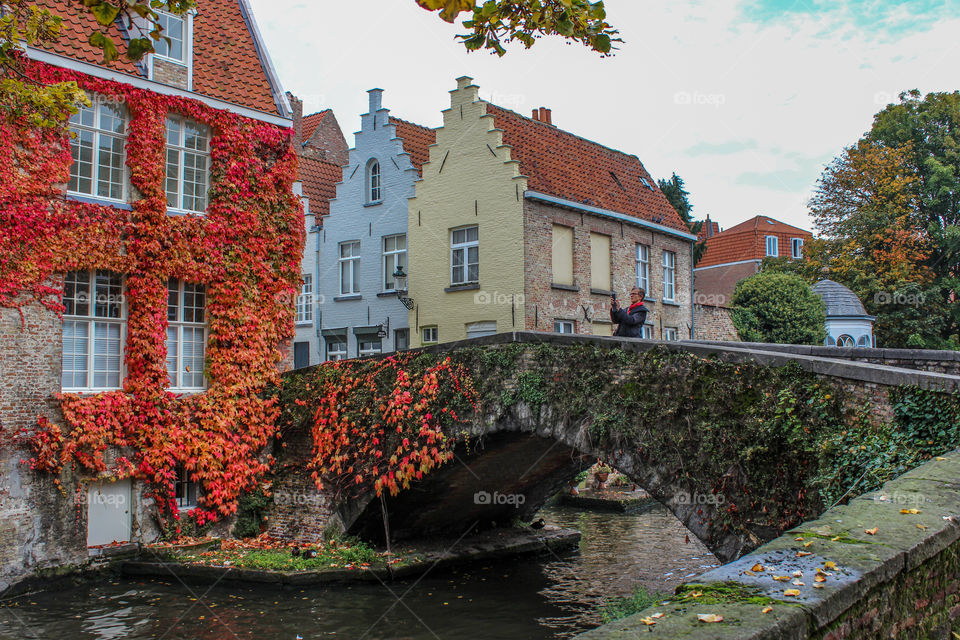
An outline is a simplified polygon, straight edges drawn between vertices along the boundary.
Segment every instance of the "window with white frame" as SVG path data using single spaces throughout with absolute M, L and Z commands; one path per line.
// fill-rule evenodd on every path
M 844 334 L 837 338 L 836 343 L 837 347 L 844 347 L 851 348 L 856 346 L 856 342 L 852 336 Z
M 641 327 L 641 338 L 648 339 L 653 339 L 653 325 L 646 324 Z
M 339 244 L 339 262 L 340 294 L 343 295 L 359 294 L 360 241 L 347 241 Z
M 198 504 L 199 490 L 199 484 L 191 480 L 189 473 L 183 465 L 178 465 L 175 471 L 174 486 L 174 493 L 177 506 L 179 510 L 187 510 L 195 508 Z
M 496 321 L 481 321 L 477 322 L 471 323 L 465 325 L 467 338 L 474 338 L 491 335 L 495 335 L 497 330 L 497 325 Z
M 380 164 L 376 159 L 369 161 L 367 169 L 367 202 L 372 204 L 382 201 L 382 194 L 381 171 Z
M 479 253 L 478 230 L 477 226 L 451 230 L 451 285 L 458 285 L 479 282 Z
M 559 333 L 564 333 L 571 334 L 575 333 L 574 326 L 574 321 L 566 320 L 554 319 L 554 332 Z
M 63 300 L 64 307 L 62 345 L 62 389 L 68 391 L 87 391 L 117 389 L 121 388 L 123 361 L 123 348 L 126 330 L 125 323 L 125 305 L 122 276 L 112 272 L 99 270 L 71 272 L 65 276 Z
M 325 339 L 328 361 L 339 361 L 347 358 L 347 344 L 345 336 L 327 336 Z
M 158 12 L 157 24 L 162 30 L 160 39 L 154 42 L 155 55 L 178 62 L 185 62 L 186 54 L 186 21 L 185 16 L 179 16 L 163 12 Z
M 70 140 L 72 161 L 67 192 L 119 200 L 125 200 L 126 184 L 124 164 L 124 147 L 127 125 L 127 114 L 123 105 L 109 100 L 104 96 L 90 95 L 92 107 L 80 106 L 79 111 L 69 118 Z
M 636 244 L 635 268 L 636 278 L 636 286 L 644 290 L 644 292 L 649 292 L 649 246 L 641 244 Z
M 209 178 L 209 143 L 210 133 L 206 126 L 176 115 L 168 115 L 166 122 L 166 178 L 165 187 L 168 207 L 177 210 L 203 213 L 206 209 Z
M 791 253 L 793 259 L 801 259 L 803 256 L 803 238 L 791 238 Z
M 205 311 L 206 297 L 204 285 L 186 282 L 172 278 L 168 280 L 167 318 L 168 322 L 166 343 L 167 353 L 167 368 L 169 388 L 176 391 L 193 391 L 205 389 L 204 368 L 207 332 Z
M 313 298 L 313 283 L 311 274 L 302 274 L 303 281 L 300 294 L 297 298 L 296 307 L 296 324 L 308 324 L 312 322 Z
M 765 241 L 766 257 L 777 257 L 779 252 L 778 251 L 778 240 L 777 236 L 766 236 Z
M 432 326 L 428 327 L 422 327 L 422 343 L 426 344 L 438 342 L 438 326 Z
M 380 339 L 376 337 L 358 337 L 358 352 L 360 357 L 382 354 L 382 343 Z
M 676 280 L 676 253 L 669 251 L 663 251 L 662 259 L 663 271 L 663 297 L 665 301 L 671 301 L 675 300 L 676 290 L 675 284 Z
M 663 327 L 663 339 L 669 341 L 677 341 L 678 337 L 678 332 L 677 328 L 673 327 Z
M 402 267 L 407 270 L 407 257 L 406 234 L 396 234 L 398 235 L 384 236 L 383 241 L 384 291 L 393 291 L 396 289 L 394 275 L 398 267 Z

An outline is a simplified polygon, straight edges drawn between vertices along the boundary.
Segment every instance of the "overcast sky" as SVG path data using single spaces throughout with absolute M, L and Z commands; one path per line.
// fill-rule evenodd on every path
M 255 14 L 284 87 L 305 100 L 305 113 L 332 107 L 351 146 L 367 103 L 366 89 L 384 88 L 384 104 L 396 116 L 435 128 L 459 75 L 473 76 L 483 98 L 526 115 L 535 107 L 548 106 L 558 127 L 638 156 L 655 178 L 669 177 L 674 170 L 686 181 L 697 218 L 709 215 L 725 228 L 760 213 L 810 229 L 806 203 L 823 166 L 870 128 L 872 115 L 904 90 L 953 91 L 960 87 L 960 2 L 930 1 L 708 0 L 606 0 L 608 20 L 620 29 L 624 41 L 613 58 L 602 58 L 582 47 L 543 39 L 529 51 L 514 47 L 504 59 L 484 52 L 468 53 L 453 38 L 459 28 L 416 6 L 414 0 L 252 0 Z

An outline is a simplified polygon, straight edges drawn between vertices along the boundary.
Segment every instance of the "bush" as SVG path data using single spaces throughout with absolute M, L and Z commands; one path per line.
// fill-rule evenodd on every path
M 824 304 L 803 279 L 796 275 L 772 272 L 761 272 L 738 283 L 733 298 L 732 318 L 742 340 L 752 342 L 823 345 L 826 336 Z

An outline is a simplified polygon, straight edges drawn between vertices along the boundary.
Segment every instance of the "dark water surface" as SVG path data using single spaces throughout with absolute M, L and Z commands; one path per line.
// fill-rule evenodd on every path
M 171 640 L 297 640 L 341 639 L 388 640 L 531 640 L 568 637 L 599 624 L 598 606 L 609 596 L 629 594 L 636 582 L 656 590 L 667 590 L 717 564 L 714 557 L 687 530 L 665 509 L 659 506 L 643 514 L 621 515 L 552 507 L 540 512 L 547 522 L 579 530 L 584 534 L 579 554 L 471 566 L 452 572 L 429 574 L 418 581 L 331 588 L 286 589 L 229 585 L 183 585 L 173 579 L 163 582 L 126 580 L 27 596 L 0 608 L 0 638 L 70 640 L 166 639 Z

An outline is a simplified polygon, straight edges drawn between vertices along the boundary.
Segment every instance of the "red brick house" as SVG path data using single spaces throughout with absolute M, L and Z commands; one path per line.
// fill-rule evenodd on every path
M 715 222 L 708 220 L 701 235 L 706 241 L 706 250 L 703 257 L 694 269 L 694 285 L 697 303 L 724 307 L 728 306 L 736 285 L 739 281 L 756 273 L 764 257 L 784 257 L 802 260 L 804 244 L 813 237 L 811 232 L 784 223 L 762 215 L 753 218 L 721 231 Z
M 15 253 L 0 266 L 0 468 L 17 491 L 0 499 L 0 529 L 6 532 L 0 555 L 0 585 L 42 568 L 84 561 L 89 545 L 155 538 L 162 514 L 183 514 L 177 527 L 207 522 L 231 514 L 241 493 L 255 486 L 267 468 L 257 455 L 272 438 L 275 411 L 261 394 L 288 362 L 303 241 L 303 213 L 293 191 L 296 169 L 289 107 L 246 0 L 205 0 L 183 17 L 159 12 L 166 39 L 137 63 L 123 58 L 125 42 L 151 29 L 151 23 L 117 21 L 105 29 L 121 52 L 118 61 L 101 65 L 101 51 L 87 42 L 91 33 L 102 29 L 80 2 L 36 0 L 63 19 L 62 35 L 51 48 L 27 48 L 27 73 L 41 83 L 75 81 L 91 100 L 69 119 L 69 131 L 36 131 L 14 112 L 0 112 L 0 225 Z M 8 434 L 25 430 L 24 442 L 14 442 Z

